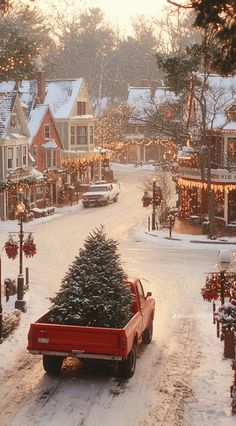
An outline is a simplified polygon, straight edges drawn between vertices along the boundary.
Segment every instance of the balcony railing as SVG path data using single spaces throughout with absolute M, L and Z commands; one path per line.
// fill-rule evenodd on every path
M 212 182 L 229 183 L 236 183 L 236 170 L 233 170 L 229 171 L 225 169 L 212 169 L 211 172 L 211 176 Z M 179 176 L 182 178 L 190 179 L 199 181 L 203 178 L 201 178 L 201 173 L 199 169 L 183 167 L 179 167 Z M 205 170 L 205 177 L 207 174 L 207 170 Z

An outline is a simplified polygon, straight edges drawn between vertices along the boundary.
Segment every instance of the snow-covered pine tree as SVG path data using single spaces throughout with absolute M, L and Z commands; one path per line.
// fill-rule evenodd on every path
M 124 282 L 126 275 L 121 265 L 120 257 L 116 250 L 118 244 L 115 240 L 107 238 L 103 226 L 90 232 L 85 241 L 84 247 L 79 252 L 62 281 L 61 288 L 54 298 L 51 299 L 52 304 L 49 321 L 55 323 L 76 325 L 119 328 L 124 326 L 132 317 L 131 309 L 134 298 L 132 291 L 129 285 L 125 285 Z

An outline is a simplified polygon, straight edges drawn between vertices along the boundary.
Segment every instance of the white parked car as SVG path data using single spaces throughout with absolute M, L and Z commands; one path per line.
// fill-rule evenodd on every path
M 96 184 L 90 186 L 88 191 L 83 194 L 82 197 L 82 202 L 84 207 L 86 208 L 92 205 L 99 206 L 103 206 L 108 205 L 111 201 L 116 202 L 118 201 L 119 191 L 119 185 L 112 183 L 105 183 L 101 184 L 96 183 Z

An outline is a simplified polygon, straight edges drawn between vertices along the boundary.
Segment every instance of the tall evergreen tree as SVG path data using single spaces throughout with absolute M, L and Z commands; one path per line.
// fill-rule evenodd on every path
M 90 233 L 85 241 L 84 248 L 80 249 L 79 256 L 76 256 L 74 261 L 70 267 L 62 282 L 61 288 L 54 298 L 51 299 L 52 305 L 49 321 L 54 323 L 101 327 L 123 327 L 130 319 L 132 315 L 131 308 L 133 301 L 133 295 L 129 286 L 124 284 L 126 274 L 121 266 L 120 257 L 116 250 L 118 244 L 115 240 L 107 238 L 103 226 Z

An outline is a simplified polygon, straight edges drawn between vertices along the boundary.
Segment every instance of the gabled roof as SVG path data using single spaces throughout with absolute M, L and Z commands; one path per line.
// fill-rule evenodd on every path
M 77 79 L 71 79 L 45 80 L 45 87 L 46 95 L 44 103 L 50 106 L 53 115 L 55 119 L 62 118 L 69 118 L 71 112 L 74 105 L 83 81 L 83 78 Z M 20 89 L 21 99 L 24 104 L 29 106 L 32 102 L 33 98 L 37 96 L 37 80 L 26 80 L 21 83 Z
M 31 146 L 33 139 L 38 131 L 45 115 L 49 108 L 49 106 L 48 105 L 40 104 L 33 109 L 31 109 L 30 114 L 28 118 L 28 125 L 30 132 L 30 136 L 29 143 Z
M 0 93 L 0 138 L 4 138 L 6 130 L 10 120 L 12 111 L 14 106 L 17 95 L 13 91 L 12 93 L 8 93 L 4 92 L 5 93 Z

